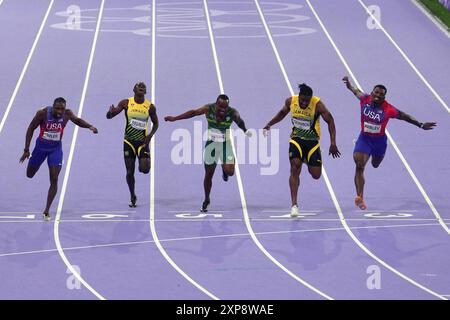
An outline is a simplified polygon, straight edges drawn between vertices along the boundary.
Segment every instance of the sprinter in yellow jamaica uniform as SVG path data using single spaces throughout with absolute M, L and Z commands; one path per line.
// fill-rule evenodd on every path
M 289 181 L 292 205 L 291 210 L 291 216 L 296 218 L 299 214 L 297 199 L 297 194 L 300 181 L 300 175 L 302 164 L 306 163 L 309 172 L 314 179 L 319 179 L 321 175 L 321 169 L 322 165 L 321 154 L 319 143 L 320 137 L 320 115 L 328 125 L 330 136 L 330 143 L 329 153 L 335 158 L 341 156 L 336 144 L 336 130 L 334 120 L 331 114 L 326 107 L 321 101 L 319 97 L 313 96 L 313 90 L 305 84 L 299 85 L 299 95 L 287 98 L 283 107 L 268 124 L 264 127 L 265 133 L 275 124 L 281 121 L 289 113 L 291 113 L 293 126 L 289 145 L 289 155 L 291 170 Z
M 113 118 L 124 110 L 126 123 L 125 126 L 124 143 L 123 141 L 125 165 L 127 173 L 126 178 L 131 197 L 130 207 L 136 207 L 137 198 L 135 192 L 135 180 L 134 175 L 136 158 L 139 158 L 139 171 L 147 175 L 150 171 L 150 153 L 149 144 L 152 137 L 158 129 L 159 124 L 155 106 L 149 100 L 145 99 L 146 90 L 146 86 L 143 82 L 139 82 L 133 87 L 134 96 L 120 101 L 116 108 L 113 104 L 106 115 L 107 119 Z M 149 119 L 151 119 L 153 125 L 150 133 L 148 133 Z

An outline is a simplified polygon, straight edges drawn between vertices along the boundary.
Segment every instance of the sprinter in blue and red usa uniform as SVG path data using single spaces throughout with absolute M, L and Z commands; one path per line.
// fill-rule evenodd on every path
M 50 220 L 49 210 L 52 203 L 57 192 L 58 177 L 63 163 L 62 139 L 65 126 L 69 120 L 83 128 L 88 128 L 96 134 L 98 130 L 84 120 L 75 116 L 71 110 L 66 108 L 66 102 L 64 98 L 60 97 L 55 99 L 53 105 L 44 108 L 38 111 L 28 127 L 26 134 L 25 148 L 20 159 L 20 163 L 24 162 L 29 157 L 29 161 L 26 174 L 28 178 L 33 178 L 39 169 L 42 163 L 47 159 L 50 175 L 50 187 L 48 193 L 46 206 L 43 213 L 44 219 L 48 221 Z M 39 135 L 36 140 L 35 148 L 30 156 L 29 149 L 34 130 L 38 127 L 40 127 Z
M 375 169 L 380 165 L 384 157 L 387 146 L 387 137 L 385 131 L 389 119 L 392 118 L 403 120 L 425 130 L 431 130 L 436 126 L 436 122 L 420 122 L 411 116 L 399 110 L 387 102 L 385 98 L 387 91 L 386 87 L 382 85 L 376 85 L 370 95 L 363 92 L 359 89 L 352 86 L 347 76 L 342 79 L 349 90 L 360 100 L 361 114 L 361 131 L 359 136 L 355 145 L 353 156 L 356 165 L 355 176 L 355 185 L 357 195 L 355 199 L 355 205 L 362 210 L 367 209 L 363 196 L 365 179 L 364 178 L 364 172 L 365 166 L 372 155 L 372 165 Z

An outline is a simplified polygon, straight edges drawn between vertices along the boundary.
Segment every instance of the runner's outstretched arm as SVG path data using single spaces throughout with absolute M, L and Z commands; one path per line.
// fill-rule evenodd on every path
M 75 114 L 69 109 L 67 109 L 66 112 L 68 114 L 69 118 L 70 122 L 71 121 L 78 126 L 83 128 L 87 128 L 93 132 L 94 134 L 98 133 L 98 132 L 97 128 L 93 126 L 84 120 L 75 116 Z
M 34 131 L 39 125 L 41 122 L 47 111 L 43 110 L 39 110 L 34 117 L 30 123 L 27 129 L 26 134 L 25 145 L 23 153 L 19 161 L 20 163 L 24 162 L 24 160 L 30 157 L 30 153 L 29 149 Z
M 120 101 L 116 108 L 114 105 L 111 105 L 106 115 L 107 119 L 110 119 L 114 117 L 120 113 L 124 110 L 125 110 L 128 104 L 128 99 L 123 99 L 125 100 Z
M 424 123 L 420 122 L 410 115 L 399 110 L 399 112 L 397 118 L 397 119 L 405 121 L 414 125 L 425 130 L 429 130 L 433 129 L 436 125 L 436 122 L 426 122 Z
M 206 105 L 203 106 L 199 108 L 190 110 L 184 113 L 177 116 L 167 116 L 163 119 L 166 121 L 172 122 L 180 120 L 188 119 L 197 116 L 204 115 L 206 114 L 208 110 L 208 106 Z
M 344 76 L 343 79 L 342 79 L 348 89 L 359 99 L 364 95 L 364 92 L 359 89 L 352 86 L 350 81 L 348 77 L 349 76 Z
M 246 128 L 244 120 L 241 118 L 239 112 L 236 110 L 233 115 L 233 121 L 236 123 L 238 127 L 244 131 L 245 134 L 247 132 L 247 128 Z
M 340 156 L 340 152 L 336 144 L 336 129 L 334 119 L 332 115 L 323 103 L 324 102 L 320 101 L 317 104 L 317 111 L 322 117 L 326 123 L 327 123 L 330 136 L 330 142 L 329 155 L 331 154 L 333 158 L 341 157 Z
M 272 126 L 283 120 L 285 117 L 290 111 L 290 106 L 292 98 L 287 98 L 289 99 L 286 99 L 285 103 L 281 109 L 266 125 L 263 129 L 266 130 L 270 130 L 271 126 Z

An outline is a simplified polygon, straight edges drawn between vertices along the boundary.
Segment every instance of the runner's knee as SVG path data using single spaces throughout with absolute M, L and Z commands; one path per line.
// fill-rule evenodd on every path
M 143 168 L 145 169 L 140 169 L 140 172 L 144 174 L 149 174 L 150 170 L 150 168 Z
M 313 179 L 317 180 L 320 179 L 321 175 L 321 172 L 310 172 L 311 175 Z

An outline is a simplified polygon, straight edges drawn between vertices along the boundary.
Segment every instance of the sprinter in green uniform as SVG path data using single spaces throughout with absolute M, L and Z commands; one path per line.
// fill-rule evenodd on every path
M 221 162 L 223 180 L 227 181 L 229 177 L 234 175 L 235 169 L 235 159 L 232 148 L 231 141 L 230 127 L 233 121 L 244 131 L 247 136 L 252 136 L 251 132 L 247 130 L 245 124 L 237 110 L 229 106 L 229 97 L 221 93 L 215 103 L 207 104 L 199 108 L 191 110 L 177 116 L 167 116 L 163 119 L 170 122 L 191 118 L 197 116 L 205 115 L 208 122 L 208 139 L 205 145 L 204 162 L 205 169 L 204 186 L 205 197 L 200 212 L 206 212 L 210 202 L 210 194 L 212 186 L 212 180 L 217 164 Z

